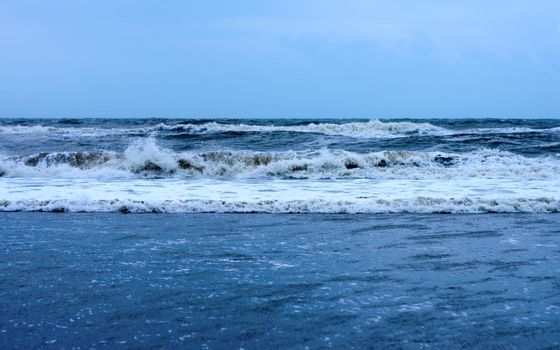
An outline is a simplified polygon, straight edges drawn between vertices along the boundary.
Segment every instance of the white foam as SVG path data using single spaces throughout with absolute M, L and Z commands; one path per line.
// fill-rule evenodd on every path
M 0 178 L 0 210 L 7 211 L 57 210 L 94 212 L 115 211 L 122 210 L 136 212 L 260 212 L 283 213 L 388 213 L 408 212 L 419 213 L 445 212 L 456 213 L 501 212 L 558 212 L 560 208 L 560 179 L 535 179 L 524 181 L 488 178 L 436 180 L 417 180 L 413 179 L 381 180 L 356 179 L 352 180 L 261 180 L 163 179 L 124 179 L 114 180 L 22 178 Z
M 40 125 L 28 126 L 15 125 L 13 126 L 0 126 L 0 134 L 12 135 L 25 134 L 31 134 L 46 133 L 53 132 L 57 130 L 57 128 L 44 126 Z
M 156 142 L 152 137 L 147 139 L 142 139 L 132 143 L 126 150 L 124 153 L 124 158 L 119 165 L 119 160 L 111 163 L 111 166 L 115 166 L 130 170 L 130 169 L 135 170 L 140 169 L 146 166 L 146 163 L 153 163 L 163 170 L 168 172 L 177 170 L 177 154 L 175 154 L 170 150 L 157 146 Z
M 285 132 L 312 133 L 328 135 L 335 135 L 359 138 L 388 138 L 403 137 L 413 135 L 452 135 L 463 134 L 514 133 L 537 132 L 560 132 L 560 127 L 545 129 L 536 129 L 525 127 L 517 127 L 479 128 L 456 130 L 441 127 L 425 122 L 386 122 L 374 119 L 365 122 L 327 123 L 312 123 L 300 125 L 278 125 L 270 124 L 266 125 L 256 124 L 217 122 L 195 123 L 188 123 L 173 125 L 162 123 L 153 126 L 124 128 L 120 127 L 111 128 L 44 126 L 40 125 L 26 126 L 17 125 L 13 126 L 0 126 L 0 135 L 47 134 L 87 137 L 95 137 L 113 135 L 132 135 L 140 133 L 149 134 L 168 131 L 184 132 L 190 134 L 198 134 L 228 132 Z
M 197 132 L 281 132 L 317 133 L 328 135 L 337 135 L 353 137 L 360 137 L 383 138 L 397 137 L 409 134 L 439 134 L 446 133 L 446 129 L 427 123 L 399 122 L 384 122 L 377 120 L 372 120 L 367 122 L 331 123 L 312 123 L 304 125 L 262 125 L 240 124 L 228 124 L 213 122 L 198 124 L 184 124 L 172 127 L 173 129 L 178 127 Z
M 174 201 L 168 200 L 153 201 L 105 200 L 90 201 L 82 200 L 49 200 L 43 201 L 31 200 L 9 201 L 0 201 L 0 211 L 36 211 L 77 212 L 110 212 L 145 213 L 274 213 L 280 214 L 285 213 L 556 213 L 560 212 L 560 200 L 548 198 L 514 198 L 498 200 L 464 199 L 449 199 L 425 197 L 411 199 L 340 201 L 310 200 L 276 201 L 278 200 L 253 202 L 239 201 L 193 200 Z
M 67 136 L 90 137 L 95 137 L 115 135 L 123 135 L 130 134 L 145 133 L 151 130 L 156 130 L 156 128 L 150 128 L 146 129 L 142 128 L 109 128 L 87 127 L 61 127 L 37 125 L 29 126 L 15 125 L 13 126 L 0 126 L 0 135 L 28 135 L 28 136 L 49 134 L 53 136 L 58 136 L 62 135 Z
M 425 179 L 470 178 L 481 177 L 526 179 L 537 178 L 556 178 L 560 172 L 560 158 L 551 156 L 535 158 L 525 157 L 508 152 L 491 149 L 482 149 L 466 153 L 450 153 L 430 151 L 387 151 L 364 153 L 325 149 L 310 151 L 265 152 L 243 151 L 176 152 L 159 146 L 153 138 L 145 138 L 132 143 L 124 153 L 106 152 L 69 152 L 40 154 L 24 157 L 0 157 L 0 175 L 7 177 L 109 178 L 114 177 L 136 178 L 149 176 L 166 177 L 224 177 L 251 178 L 283 177 L 302 178 L 360 178 L 391 179 L 402 178 Z
M 511 127 L 456 129 L 449 129 L 424 122 L 385 122 L 374 119 L 366 122 L 328 123 L 313 123 L 302 125 L 274 125 L 234 124 L 215 122 L 202 123 L 198 124 L 188 123 L 176 125 L 168 125 L 162 124 L 150 130 L 164 130 L 185 131 L 189 133 L 241 132 L 286 132 L 313 133 L 329 135 L 336 135 L 360 138 L 393 138 L 414 135 L 432 135 L 437 136 L 471 134 L 486 134 L 495 133 L 510 134 L 534 132 L 560 132 L 560 127 L 544 129 L 537 129 L 525 127 Z

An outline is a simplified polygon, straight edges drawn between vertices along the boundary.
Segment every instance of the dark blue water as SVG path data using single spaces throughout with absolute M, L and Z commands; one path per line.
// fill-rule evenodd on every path
M 213 349 L 312 348 L 399 348 L 551 349 L 560 347 L 560 216 L 555 214 L 425 215 L 264 215 L 207 214 L 157 215 L 19 213 L 0 213 L 0 348 L 209 348 Z

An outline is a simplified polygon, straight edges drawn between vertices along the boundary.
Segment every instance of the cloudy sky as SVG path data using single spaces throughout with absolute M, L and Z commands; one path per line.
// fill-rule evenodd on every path
M 560 117 L 560 1 L 473 0 L 377 1 L 211 1 L 69 0 L 33 1 L 0 1 L 0 117 L 356 117 L 373 118 L 396 117 Z

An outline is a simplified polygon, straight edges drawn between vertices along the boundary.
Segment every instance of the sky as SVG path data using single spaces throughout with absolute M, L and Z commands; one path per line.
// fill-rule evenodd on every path
M 154 117 L 201 118 L 223 117 L 252 118 L 318 118 L 341 117 L 364 118 L 418 118 L 441 117 L 560 118 L 560 1 L 442 0 L 331 1 L 285 0 L 281 1 L 63 0 L 0 0 L 0 117 Z

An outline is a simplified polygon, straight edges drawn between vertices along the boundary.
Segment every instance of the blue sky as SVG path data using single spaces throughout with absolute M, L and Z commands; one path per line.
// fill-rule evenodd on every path
M 560 117 L 560 1 L 435 1 L 304 1 L 151 1 L 101 0 L 35 1 L 0 1 L 0 116 L 13 117 L 354 117 L 374 118 L 395 117 Z

